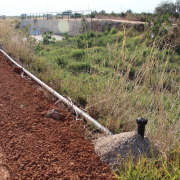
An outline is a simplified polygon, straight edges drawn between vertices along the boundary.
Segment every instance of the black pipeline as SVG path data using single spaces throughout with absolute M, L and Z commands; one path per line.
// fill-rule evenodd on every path
M 144 139 L 145 127 L 146 123 L 147 125 L 148 120 L 144 118 L 140 117 L 139 116 L 136 120 L 136 122 L 138 125 L 138 134 L 140 134 L 142 138 L 143 139 Z

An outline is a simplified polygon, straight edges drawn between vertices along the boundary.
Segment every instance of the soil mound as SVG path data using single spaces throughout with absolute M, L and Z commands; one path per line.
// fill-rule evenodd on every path
M 142 154 L 151 156 L 150 149 L 151 144 L 148 138 L 146 136 L 143 140 L 142 138 L 137 132 L 133 131 L 134 132 L 126 132 L 110 136 L 101 137 L 96 140 L 93 141 L 95 148 L 96 153 L 100 156 L 102 161 L 107 164 L 113 169 L 115 170 L 123 161 L 122 160 L 119 156 L 120 155 L 123 159 L 127 160 L 130 154 L 130 150 L 133 159 L 137 159 Z M 157 154 L 157 150 L 155 148 L 154 150 L 154 154 Z

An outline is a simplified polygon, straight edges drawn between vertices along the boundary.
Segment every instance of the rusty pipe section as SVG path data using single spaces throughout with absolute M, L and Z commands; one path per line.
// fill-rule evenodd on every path
M 71 104 L 70 103 L 68 100 L 58 93 L 44 83 L 32 74 L 22 67 L 9 56 L 1 49 L 0 50 L 6 57 L 18 67 L 22 68 L 24 73 L 25 73 L 36 82 L 49 92 L 57 98 L 67 105 Z M 114 134 L 107 129 L 94 119 L 77 107 L 78 106 L 72 105 L 72 107 L 75 111 L 86 120 L 90 122 L 95 126 L 102 132 L 108 135 L 112 135 Z

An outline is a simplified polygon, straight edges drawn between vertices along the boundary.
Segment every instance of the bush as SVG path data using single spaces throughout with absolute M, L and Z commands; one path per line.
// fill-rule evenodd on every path
M 78 43 L 78 47 L 80 48 L 84 48 L 87 41 L 88 44 L 88 47 L 92 47 L 93 45 L 93 39 L 91 38 L 95 37 L 95 32 L 91 31 L 90 32 L 83 35 L 78 36 L 77 43 Z
M 129 79 L 132 80 L 134 79 L 136 71 L 134 67 L 131 67 L 129 74 Z
M 118 31 L 119 30 L 115 27 L 114 27 L 110 30 L 109 35 L 111 35 L 116 34 Z
M 120 17 L 123 17 L 123 19 L 126 15 L 123 11 L 120 15 Z
M 127 30 L 127 36 L 130 37 L 134 37 L 140 35 L 140 33 L 133 27 L 131 27 L 131 28 Z
M 77 102 L 82 106 L 83 106 L 84 109 L 87 104 L 87 98 L 85 97 L 77 97 Z
M 75 59 L 80 59 L 85 55 L 85 51 L 83 50 L 74 50 L 72 53 L 72 57 L 77 58 Z
M 85 37 L 83 35 L 79 35 L 77 41 L 79 49 L 80 48 L 84 48 L 85 44 Z
M 69 40 L 69 36 L 70 37 L 67 33 L 68 32 L 64 32 L 62 35 L 63 39 L 65 40 Z
M 91 67 L 90 63 L 88 62 L 76 62 L 69 64 L 68 69 L 72 71 L 79 72 L 80 71 L 89 72 Z
M 178 0 L 177 1 L 177 3 L 174 3 L 170 1 L 163 1 L 155 8 L 155 12 L 160 15 L 169 13 L 171 17 L 173 17 L 177 19 L 179 17 L 180 9 L 180 5 L 178 1 Z
M 169 20 L 169 13 L 168 13 L 164 15 L 159 15 L 156 20 L 155 19 L 152 26 L 152 20 L 153 22 L 152 18 L 148 18 L 147 21 L 147 26 L 149 30 L 149 34 L 148 35 L 151 39 L 151 35 L 150 33 L 154 34 L 153 35 L 154 40 L 156 36 L 157 37 L 158 35 L 162 36 L 166 34 L 167 34 L 168 30 L 167 32 L 167 27 L 168 27 L 172 26 Z
M 95 13 L 92 12 L 90 16 L 91 18 L 95 18 Z
M 89 31 L 88 34 L 89 37 L 92 38 L 96 37 L 96 33 L 93 31 Z
M 33 64 L 32 69 L 37 73 L 39 73 L 43 72 L 44 68 L 43 62 L 39 59 L 40 60 L 38 60 Z
M 67 61 L 67 57 L 63 55 L 64 56 L 56 57 L 55 56 L 54 61 L 59 65 L 62 67 L 65 67 L 66 66 L 68 62 Z
M 52 38 L 53 32 L 51 31 L 47 32 L 44 32 L 42 36 L 43 38 L 42 42 L 44 43 L 42 44 L 47 44 L 54 43 L 56 39 L 53 37 Z
M 138 36 L 134 38 L 133 41 L 133 45 L 136 46 L 140 43 L 140 36 L 139 38 Z
M 38 44 L 36 45 L 35 45 L 34 49 L 36 53 L 38 53 L 42 50 L 44 49 Z

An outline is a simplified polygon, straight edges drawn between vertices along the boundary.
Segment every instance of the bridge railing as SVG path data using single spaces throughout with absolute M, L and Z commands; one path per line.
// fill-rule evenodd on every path
M 21 19 L 26 19 L 43 20 L 78 20 L 82 18 L 85 18 L 87 20 L 92 20 L 92 11 L 90 10 L 77 11 L 73 11 L 67 10 L 69 11 L 55 12 L 47 12 L 35 13 L 31 13 L 23 14 L 21 15 Z

